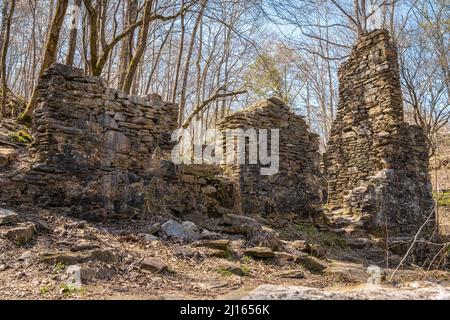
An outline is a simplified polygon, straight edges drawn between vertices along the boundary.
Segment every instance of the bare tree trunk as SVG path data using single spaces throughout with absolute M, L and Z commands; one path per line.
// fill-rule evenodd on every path
M 136 51 L 132 58 L 128 67 L 124 82 L 122 88 L 125 92 L 130 93 L 131 88 L 136 71 L 139 63 L 144 53 L 146 48 L 149 29 L 150 25 L 153 2 L 152 0 L 146 0 L 144 8 L 144 13 L 142 25 L 139 31 L 138 44 Z
M 149 93 L 150 87 L 152 80 L 153 76 L 155 73 L 159 63 L 163 50 L 168 39 L 171 34 L 175 21 L 175 19 L 171 24 L 169 29 L 167 32 L 159 50 L 156 57 L 153 62 L 151 71 L 150 72 L 144 93 L 147 94 Z
M 32 32 L 31 37 L 32 41 L 31 46 L 31 64 L 28 79 L 26 82 L 25 94 L 24 95 L 25 99 L 28 99 L 33 90 L 35 81 L 37 56 L 36 49 L 37 44 L 36 35 L 36 4 L 33 0 L 29 0 L 29 6 L 32 13 L 33 20 L 32 25 Z
M 69 45 L 68 52 L 66 58 L 66 64 L 70 66 L 72 66 L 74 61 L 75 51 L 76 49 L 78 25 L 74 25 L 79 23 L 77 22 L 79 21 L 75 21 L 76 17 L 75 12 L 71 13 L 73 14 L 72 28 L 70 31 L 69 42 L 68 47 Z M 74 6 L 81 7 L 81 4 L 82 0 L 74 0 Z
M 0 30 L 0 49 L 3 48 L 4 39 L 7 23 L 7 19 L 9 4 L 9 0 L 3 0 L 3 2 L 1 14 L 2 20 Z M 1 64 L 1 59 L 0 61 L 0 66 Z M 1 73 L 0 76 L 1 78 Z
M 203 18 L 201 18 L 200 21 L 199 39 L 198 46 L 198 50 L 196 62 L 196 78 L 197 76 L 196 83 L 196 105 L 199 105 L 201 101 L 201 86 L 202 88 L 201 81 L 201 64 L 202 56 L 203 44 L 202 46 L 203 38 Z
M 56 58 L 58 44 L 60 35 L 60 31 L 64 20 L 64 16 L 68 6 L 68 0 L 58 0 L 54 16 L 53 17 L 51 25 L 45 46 L 45 50 L 41 67 L 39 73 L 39 78 L 49 66 L 55 62 Z M 21 120 L 26 120 L 30 119 L 34 110 L 37 96 L 37 91 L 35 86 L 31 97 L 24 112 L 21 116 Z
M 6 58 L 8 50 L 12 17 L 14 13 L 15 6 L 15 2 L 16 1 L 12 0 L 10 5 L 10 9 L 6 19 L 6 27 L 4 35 L 2 50 L 1 59 L 1 68 L 2 90 L 2 101 L 1 108 L 0 112 L 1 116 L 5 116 L 6 103 L 7 97 L 7 92 L 8 90 L 7 85 L 6 62 Z
M 312 114 L 310 100 L 310 89 L 308 84 L 306 87 L 306 108 L 307 118 L 306 116 L 308 126 L 310 127 L 312 126 L 311 115 Z
M 179 106 L 178 121 L 179 128 L 183 124 L 183 120 L 186 101 L 187 81 L 188 81 L 190 62 L 192 56 L 196 35 L 198 29 L 203 16 L 203 14 L 209 0 L 202 0 L 200 10 L 196 19 L 189 46 L 188 52 L 186 58 L 183 74 L 183 78 L 181 90 Z
M 229 79 L 229 60 L 230 56 L 231 36 L 231 29 L 227 28 L 224 45 L 224 58 L 223 58 L 221 63 L 224 62 L 224 83 L 228 83 Z M 226 99 L 222 100 L 221 111 L 221 118 L 224 118 L 226 115 Z M 220 76 L 218 77 L 218 81 L 219 83 Z M 219 69 L 219 73 L 220 75 L 220 71 Z
M 142 20 L 141 20 L 137 47 L 128 67 L 127 72 L 122 90 L 130 94 L 131 87 L 139 64 L 141 60 L 144 55 L 147 44 L 150 25 L 151 22 L 155 20 L 168 21 L 175 19 L 179 16 L 183 14 L 187 8 L 183 8 L 177 13 L 173 15 L 169 16 L 163 16 L 156 14 L 152 14 L 153 4 L 154 4 L 153 0 L 146 0 L 143 11 L 144 11 Z
M 128 66 L 132 57 L 133 43 L 134 36 L 134 31 L 123 40 L 120 50 L 119 65 L 119 74 L 118 89 L 123 87 Z M 130 26 L 134 24 L 137 20 L 138 6 L 138 0 L 128 0 L 125 14 L 123 18 L 125 22 L 124 23 L 124 31 Z
M 185 16 L 183 13 L 180 18 L 181 30 L 180 41 L 180 45 L 177 59 L 175 75 L 174 83 L 172 91 L 172 98 L 170 102 L 175 103 L 177 93 L 179 77 L 181 67 L 181 63 L 184 49 L 185 26 L 184 18 Z M 182 0 L 182 7 L 183 9 L 185 3 L 184 0 Z

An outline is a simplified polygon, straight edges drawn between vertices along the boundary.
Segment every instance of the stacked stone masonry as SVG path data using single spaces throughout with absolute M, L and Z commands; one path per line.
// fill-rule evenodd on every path
M 208 165 L 174 165 L 169 156 L 176 142 L 171 141 L 171 135 L 176 128 L 177 106 L 163 101 L 158 95 L 135 97 L 113 89 L 107 88 L 100 77 L 84 77 L 81 70 L 56 63 L 46 71 L 39 81 L 37 107 L 34 114 L 33 129 L 34 141 L 28 155 L 29 163 L 18 170 L 0 172 L 0 201 L 13 205 L 27 204 L 42 207 L 57 207 L 84 218 L 128 217 L 144 212 L 153 214 L 165 211 L 194 220 L 204 217 L 239 211 L 245 214 L 288 213 L 310 217 L 317 212 L 321 204 L 317 186 L 319 171 L 318 137 L 308 131 L 305 121 L 291 112 L 285 104 L 276 98 L 262 101 L 251 107 L 228 116 L 221 125 L 225 128 L 280 129 L 280 165 L 278 174 L 270 176 L 259 176 L 260 164 L 230 168 Z
M 238 190 L 237 197 L 240 201 L 240 210 L 248 214 L 260 214 L 264 215 L 272 213 L 285 214 L 294 214 L 302 218 L 308 219 L 316 217 L 321 204 L 320 183 L 320 174 L 319 143 L 317 135 L 309 132 L 307 124 L 302 117 L 294 114 L 284 102 L 274 97 L 267 100 L 260 101 L 245 109 L 231 114 L 225 117 L 217 127 L 225 134 L 227 130 L 241 129 L 246 133 L 254 128 L 258 140 L 261 129 L 266 129 L 269 134 L 273 128 L 279 131 L 279 164 L 278 173 L 271 175 L 264 175 L 261 171 L 261 167 L 270 167 L 270 165 L 263 166 L 259 158 L 257 164 L 249 164 L 248 158 L 245 164 L 224 165 L 223 170 L 237 185 Z M 267 149 L 269 156 L 271 147 L 270 142 L 272 137 L 268 137 Z M 250 139 L 246 141 L 246 151 L 248 157 Z M 229 148 L 228 142 L 225 148 Z M 251 142 L 254 146 L 256 142 Z
M 353 49 L 350 57 L 339 69 L 339 102 L 337 116 L 333 123 L 327 151 L 324 157 L 324 170 L 328 183 L 328 207 L 335 214 L 344 215 L 364 222 L 366 228 L 376 230 L 389 230 L 392 235 L 404 235 L 414 233 L 426 219 L 432 207 L 431 188 L 428 166 L 428 154 L 425 135 L 419 127 L 407 124 L 403 118 L 403 109 L 396 47 L 386 30 L 375 30 L 359 38 Z
M 175 166 L 168 156 L 175 143 L 171 141 L 172 131 L 176 129 L 177 106 L 163 101 L 157 94 L 140 97 L 129 96 L 123 92 L 105 87 L 102 78 L 83 76 L 82 70 L 56 64 L 47 70 L 40 80 L 38 86 L 39 95 L 33 125 L 34 142 L 29 153 L 30 163 L 19 170 L 0 174 L 0 201 L 15 205 L 24 204 L 51 207 L 67 208 L 70 213 L 88 218 L 129 217 L 144 212 L 156 213 L 162 210 L 169 210 L 173 213 L 214 212 L 221 206 L 234 207 L 234 185 L 219 174 L 215 168 L 189 166 Z
M 261 175 L 262 164 L 208 165 L 174 165 L 170 158 L 170 152 L 174 146 L 170 136 L 176 128 L 177 107 L 155 95 L 137 98 L 107 87 L 101 78 L 85 77 L 79 69 L 56 64 L 45 72 L 38 84 L 38 101 L 33 127 L 34 142 L 21 166 L 0 172 L 0 201 L 13 205 L 25 204 L 66 208 L 70 213 L 88 218 L 122 216 L 128 217 L 142 212 L 151 213 L 167 212 L 202 217 L 238 211 L 244 214 L 291 214 L 308 219 L 317 217 L 322 201 L 323 178 L 320 173 L 318 136 L 309 131 L 303 118 L 295 114 L 279 98 L 270 98 L 226 117 L 217 127 L 224 132 L 231 129 L 279 130 L 279 169 L 275 175 Z M 377 30 L 359 38 L 349 59 L 339 69 L 340 97 L 336 119 L 333 123 L 327 151 L 323 157 L 323 172 L 328 181 L 327 202 L 332 216 L 344 216 L 353 221 L 363 222 L 365 230 L 388 230 L 390 235 L 409 235 L 415 232 L 426 219 L 432 206 L 426 139 L 421 129 L 404 123 L 396 48 L 386 31 Z

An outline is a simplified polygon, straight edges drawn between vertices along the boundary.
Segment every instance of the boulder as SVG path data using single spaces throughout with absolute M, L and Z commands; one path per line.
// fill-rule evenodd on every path
M 89 252 L 89 257 L 88 261 L 90 260 L 95 261 L 99 261 L 107 263 L 114 263 L 118 261 L 119 260 L 119 256 L 111 249 L 94 249 Z
M 159 259 L 152 257 L 146 257 L 140 264 L 141 269 L 152 272 L 156 273 L 160 273 L 167 269 L 167 265 L 162 261 Z
M 188 233 L 195 234 L 197 238 L 198 236 L 198 228 L 196 224 L 190 221 L 185 221 L 181 223 L 181 224 L 184 230 L 186 230 Z
M 89 250 L 94 249 L 98 249 L 100 246 L 97 244 L 86 241 L 80 241 L 79 243 L 73 244 L 70 248 L 71 251 L 75 252 Z
M 301 270 L 282 270 L 284 271 L 280 271 L 273 274 L 274 277 L 281 278 L 300 279 L 304 278 L 304 272 Z
M 0 208 L 0 225 L 10 224 L 15 223 L 19 221 L 18 214 L 15 212 L 14 211 L 2 208 Z
M 258 224 L 258 222 L 254 219 L 253 218 L 241 215 L 233 214 L 224 214 L 223 218 L 226 225 L 237 226 L 248 224 Z
M 14 228 L 10 229 L 5 232 L 5 237 L 15 242 L 20 245 L 22 245 L 28 243 L 32 238 L 35 232 L 35 225 L 31 223 L 30 223 Z
M 242 300 L 446 300 L 450 299 L 450 289 L 439 285 L 425 286 L 413 283 L 402 286 L 401 288 L 395 287 L 366 285 L 351 289 L 338 290 L 332 290 L 306 287 L 302 286 L 263 285 L 260 286 L 246 295 L 239 297 Z
M 166 235 L 173 238 L 184 241 L 192 241 L 198 238 L 199 236 L 197 229 L 198 229 L 194 223 L 187 221 L 180 223 L 174 220 L 170 220 L 161 225 L 161 231 Z
M 274 255 L 277 260 L 283 261 L 294 262 L 296 260 L 296 256 L 293 254 L 285 252 L 274 252 Z
M 209 281 L 193 283 L 193 287 L 201 289 L 206 290 L 218 289 L 219 288 L 227 287 L 228 283 L 227 281 L 215 280 L 211 280 Z
M 88 264 L 72 265 L 68 266 L 66 270 L 67 284 L 75 287 L 80 288 L 82 284 L 87 284 L 96 280 L 107 280 L 111 279 L 114 275 L 114 270 L 110 267 L 102 265 L 98 265 L 98 263 L 86 263 Z
M 250 286 L 244 286 L 236 290 L 231 291 L 225 294 L 218 297 L 217 296 L 217 300 L 240 300 L 244 297 L 248 295 L 248 294 L 256 289 L 256 286 L 252 285 L 248 285 Z
M 329 267 L 328 263 L 315 257 L 310 256 L 307 254 L 298 254 L 296 257 L 296 262 L 300 264 L 304 267 L 312 272 L 316 273 L 320 273 L 322 272 Z
M 178 257 L 183 258 L 191 258 L 195 256 L 196 252 L 191 248 L 187 246 L 175 246 L 173 249 L 173 254 Z
M 367 268 L 362 265 L 353 263 L 348 263 L 340 262 L 338 263 L 334 263 L 330 266 L 324 270 L 325 274 L 334 275 L 338 276 L 344 280 L 352 282 L 365 283 L 369 277 L 369 275 L 367 272 Z
M 161 223 L 157 222 L 153 224 L 149 227 L 149 228 L 147 233 L 151 235 L 153 235 L 159 231 L 161 230 Z
M 240 276 L 244 276 L 245 274 L 245 273 L 241 266 L 238 264 L 230 262 L 224 262 L 219 265 L 218 268 L 219 271 L 224 271 L 229 272 L 236 275 Z
M 327 253 L 325 249 L 322 247 L 321 246 L 308 243 L 307 242 L 303 250 L 300 251 L 302 251 L 316 257 L 321 258 L 325 257 Z
M 278 233 L 271 229 L 267 227 L 258 224 L 254 225 L 248 225 L 247 230 L 246 236 L 248 245 L 253 246 L 259 246 L 268 247 L 276 251 L 283 249 L 283 245 L 279 237 Z
M 30 251 L 25 251 L 19 258 L 19 260 L 24 261 L 28 260 L 32 258 L 32 252 Z
M 303 251 L 307 248 L 309 244 L 304 240 L 296 240 L 294 241 L 288 243 L 288 244 L 291 248 L 296 250 Z
M 203 229 L 199 237 L 199 239 L 204 240 L 217 240 L 223 238 L 223 235 L 219 233 L 210 231 L 205 229 Z
M 85 228 L 87 224 L 86 221 L 77 221 L 72 223 L 66 224 L 64 226 L 65 229 L 81 229 Z
M 235 226 L 223 226 L 221 229 L 222 232 L 232 234 L 241 234 L 245 235 L 247 233 L 248 229 L 248 227 L 244 225 L 237 225 Z
M 68 288 L 74 288 L 79 289 L 82 287 L 81 274 L 81 270 L 80 266 L 76 265 L 70 265 L 66 270 L 66 278 L 67 276 L 66 283 Z
M 90 261 L 99 261 L 107 263 L 114 263 L 118 261 L 118 256 L 110 249 L 94 249 L 94 250 L 74 252 L 69 251 L 53 252 L 46 252 L 41 255 L 41 261 L 50 264 L 55 264 L 62 263 L 67 265 L 71 265 L 84 263 Z
M 203 240 L 195 243 L 194 245 L 199 247 L 203 247 L 220 250 L 227 251 L 230 249 L 230 245 L 231 241 L 229 240 Z
M 215 249 L 207 248 L 202 252 L 208 257 L 212 257 L 224 259 L 229 259 L 236 256 L 236 255 L 234 252 L 227 250 L 228 251 Z
M 143 237 L 144 241 L 148 242 L 157 241 L 159 238 L 153 235 L 149 234 L 147 234 L 143 235 Z
M 275 255 L 271 248 L 265 247 L 251 247 L 253 248 L 249 248 L 244 251 L 244 254 L 254 258 L 273 258 Z

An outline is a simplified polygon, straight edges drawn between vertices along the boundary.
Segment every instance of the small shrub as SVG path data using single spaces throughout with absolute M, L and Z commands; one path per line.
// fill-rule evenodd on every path
M 171 267 L 166 267 L 163 272 L 164 274 L 169 275 L 175 275 L 176 273 L 176 271 L 175 270 L 170 268 Z
M 46 294 L 50 292 L 48 291 L 50 291 L 48 287 L 45 286 L 40 288 L 40 293 L 41 295 L 45 295 Z
M 247 266 L 244 265 L 242 266 L 241 267 L 242 272 L 243 270 L 244 276 L 248 276 L 250 274 L 250 270 Z
M 339 235 L 335 233 L 327 231 L 320 231 L 312 225 L 308 225 L 300 224 L 297 227 L 298 231 L 304 239 L 305 238 L 309 243 L 316 244 L 322 247 L 327 248 L 345 248 L 348 246 L 346 240 Z
M 64 283 L 61 287 L 61 288 L 60 292 L 66 295 L 77 294 L 75 293 L 83 294 L 86 292 L 85 288 L 79 288 L 81 289 L 74 287 L 76 286 L 65 284 Z
M 227 277 L 232 276 L 232 272 L 230 272 L 230 271 L 223 268 L 219 268 L 218 267 L 217 272 L 220 274 L 225 277 Z
M 65 270 L 66 266 L 64 263 L 59 262 L 58 264 L 57 262 L 57 264 L 53 266 L 53 274 L 55 275 L 59 275 Z

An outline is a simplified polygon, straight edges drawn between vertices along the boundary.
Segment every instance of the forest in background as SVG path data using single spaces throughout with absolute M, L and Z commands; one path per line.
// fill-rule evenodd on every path
M 374 28 L 387 28 L 398 45 L 402 89 L 407 120 L 421 126 L 427 134 L 432 155 L 437 147 L 437 141 L 445 140 L 450 115 L 449 96 L 450 79 L 449 68 L 449 41 L 450 17 L 448 0 L 440 0 L 193 0 L 1 0 L 0 67 L 3 101 L 1 107 L 3 117 L 22 117 L 32 115 L 35 88 L 38 77 L 52 62 L 60 62 L 82 68 L 86 74 L 103 77 L 108 85 L 134 95 L 160 94 L 164 99 L 179 104 L 178 122 L 180 126 L 196 116 L 205 127 L 211 127 L 229 112 L 242 108 L 257 100 L 273 95 L 281 96 L 298 113 L 303 115 L 313 131 L 320 135 L 322 147 L 326 144 L 338 101 L 337 69 L 349 54 L 351 47 L 358 35 Z M 29 106 L 25 111 L 20 104 L 8 103 L 8 96 Z M 79 21 L 75 21 L 74 6 L 81 8 Z

